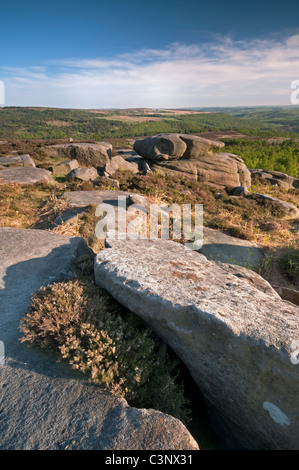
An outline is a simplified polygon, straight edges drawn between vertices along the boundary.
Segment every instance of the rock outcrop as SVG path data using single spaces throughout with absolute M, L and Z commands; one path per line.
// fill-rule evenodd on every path
M 40 149 L 39 154 L 44 157 L 50 157 L 63 160 L 72 160 L 76 159 L 81 166 L 87 167 L 92 166 L 98 168 L 102 168 L 110 161 L 112 150 L 112 145 L 106 142 L 98 142 L 96 143 L 72 143 L 47 146 Z
M 299 306 L 299 291 L 294 289 L 289 288 L 284 286 L 279 286 L 275 285 L 273 286 L 278 293 L 282 299 L 289 301 L 294 304 Z
M 298 307 L 256 287 L 251 281 L 229 272 L 227 265 L 210 261 L 204 256 L 188 249 L 177 243 L 165 240 L 113 240 L 107 238 L 107 248 L 97 255 L 95 265 L 96 282 L 120 302 L 143 319 L 177 354 L 186 365 L 208 403 L 215 428 L 230 439 L 234 437 L 243 449 L 297 449 L 299 440 L 299 366 L 296 358 L 299 334 Z
M 212 153 L 221 148 L 226 144 L 217 141 L 213 141 L 196 136 L 184 134 L 159 134 L 148 138 L 135 140 L 134 149 L 149 163 L 151 170 L 160 174 L 170 176 L 187 178 L 206 183 L 219 187 L 233 186 L 231 187 L 243 186 L 247 189 L 251 184 L 251 178 L 250 173 L 241 157 L 227 153 Z
M 52 173 L 49 171 L 44 169 L 27 167 L 14 167 L 10 168 L 6 168 L 0 171 L 0 184 L 10 183 L 29 184 L 34 184 L 40 182 L 52 182 L 53 180 Z
M 0 449 L 23 450 L 153 450 L 197 450 L 198 445 L 185 427 L 179 420 L 155 410 L 136 409 L 128 406 L 127 402 L 114 396 L 105 388 L 89 383 L 84 376 L 74 371 L 65 364 L 56 362 L 55 358 L 39 349 L 30 347 L 20 341 L 20 321 L 30 303 L 32 293 L 42 286 L 53 282 L 71 277 L 75 274 L 75 261 L 82 255 L 90 252 L 83 238 L 71 238 L 46 231 L 8 228 L 0 228 L 0 255 L 1 259 L 0 274 L 0 340 L 4 342 L 5 350 L 5 364 L 0 366 Z
M 277 186 L 282 189 L 288 190 L 293 189 L 299 189 L 299 178 L 294 177 L 286 174 L 285 173 L 272 170 L 250 169 L 252 179 L 260 178 L 269 182 L 274 186 Z
M 236 238 L 226 234 L 218 230 L 215 230 L 204 226 L 203 231 L 203 244 L 199 251 L 206 256 L 209 260 L 239 265 L 247 268 L 256 267 L 263 258 L 263 251 L 255 244 L 249 241 Z
M 211 156 L 204 156 L 199 159 L 193 160 L 179 160 L 166 162 L 162 162 L 151 164 L 150 166 L 153 171 L 163 175 L 177 177 L 182 177 L 209 184 L 219 187 L 223 187 L 230 186 L 234 187 L 243 186 L 247 188 L 251 186 L 251 179 L 250 174 L 243 160 L 239 156 L 227 153 L 216 153 Z
M 151 171 L 149 166 L 146 162 L 141 156 L 135 155 L 130 155 L 126 158 L 123 158 L 123 154 L 112 157 L 110 161 L 106 164 L 103 170 L 103 176 L 108 177 L 112 176 L 117 170 L 122 170 L 129 171 L 135 174 L 140 173 L 146 173 Z
M 143 157 L 148 160 L 175 160 L 180 158 L 185 159 L 194 159 L 213 154 L 213 150 L 224 147 L 225 144 L 221 142 L 213 141 L 196 136 L 184 134 L 159 134 L 143 139 L 137 139 L 134 144 L 134 150 Z
M 34 167 L 36 166 L 29 154 L 25 154 L 23 155 L 16 155 L 4 157 L 0 157 L 0 166 L 8 167 L 12 166 L 29 167 Z
M 125 156 L 127 155 L 122 155 L 122 156 L 126 161 L 137 165 L 138 167 L 138 172 L 147 174 L 145 173 L 151 172 L 150 166 L 149 165 L 144 158 L 139 155 L 133 155 Z
M 294 218 L 298 218 L 299 216 L 299 210 L 294 204 L 288 203 L 277 198 L 264 194 L 255 193 L 251 193 L 246 196 L 249 199 L 253 199 L 259 202 L 269 204 L 277 208 L 279 212 L 281 212 L 283 217 Z

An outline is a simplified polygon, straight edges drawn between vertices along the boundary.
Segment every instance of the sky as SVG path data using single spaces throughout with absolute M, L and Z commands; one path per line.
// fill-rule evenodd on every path
M 246 2 L 231 0 L 167 0 L 83 0 L 22 1 L 16 0 L 0 5 L 0 105 L 11 106 L 30 106 L 93 109 L 98 108 L 133 108 L 138 107 L 167 108 L 209 107 L 275 105 L 291 105 L 291 83 L 299 79 L 299 2 L 287 0 L 280 2 L 253 0 Z

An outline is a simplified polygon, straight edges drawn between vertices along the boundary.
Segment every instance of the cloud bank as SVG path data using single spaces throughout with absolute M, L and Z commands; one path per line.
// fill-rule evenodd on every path
M 83 59 L 69 58 L 65 60 L 36 64 L 26 68 L 0 66 L 0 79 L 5 82 L 6 106 L 38 106 L 76 108 L 119 108 L 140 107 L 163 108 L 218 106 L 289 105 L 291 92 L 290 85 L 293 80 L 299 79 L 299 34 L 280 39 L 241 41 L 232 41 L 229 37 L 220 38 L 216 41 L 199 45 L 187 45 L 176 43 L 162 49 L 143 49 L 109 58 L 89 58 Z

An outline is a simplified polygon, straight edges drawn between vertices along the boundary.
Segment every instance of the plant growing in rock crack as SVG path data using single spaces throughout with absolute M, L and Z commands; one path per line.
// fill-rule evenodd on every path
M 165 353 L 158 338 L 133 314 L 127 312 L 124 316 L 124 309 L 105 291 L 98 288 L 90 277 L 55 284 L 40 289 L 33 297 L 30 309 L 20 325 L 24 335 L 20 340 L 38 345 L 47 350 L 55 353 L 62 359 L 66 359 L 72 367 L 88 375 L 92 382 L 105 385 L 115 394 L 128 400 L 132 406 L 154 408 L 177 417 L 184 422 L 188 421 L 188 402 L 185 397 L 183 387 L 175 382 L 176 376 L 175 372 L 177 364 Z

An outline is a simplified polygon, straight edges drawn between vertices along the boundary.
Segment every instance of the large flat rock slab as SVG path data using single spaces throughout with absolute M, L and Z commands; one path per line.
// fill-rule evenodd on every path
M 203 245 L 199 251 L 206 256 L 210 260 L 223 262 L 243 266 L 248 268 L 252 267 L 256 267 L 263 258 L 263 250 L 253 243 L 249 241 L 233 237 L 218 230 L 215 230 L 204 226 L 203 233 Z
M 157 411 L 137 409 L 129 407 L 126 401 L 115 397 L 107 389 L 87 383 L 86 378 L 74 371 L 65 364 L 56 362 L 55 358 L 41 350 L 20 342 L 20 321 L 30 304 L 31 294 L 44 285 L 73 276 L 75 272 L 74 263 L 77 258 L 90 251 L 82 238 L 71 238 L 45 231 L 8 228 L 0 228 L 0 339 L 5 345 L 5 364 L 0 366 L 0 449 L 28 450 L 33 449 L 133 449 L 198 449 L 197 444 L 180 421 Z
M 95 263 L 96 282 L 120 302 L 143 319 L 178 355 L 186 365 L 208 403 L 217 430 L 243 448 L 258 449 L 297 449 L 299 440 L 299 366 L 297 361 L 299 332 L 299 312 L 297 307 L 273 294 L 255 286 L 251 279 L 234 266 L 230 271 L 229 265 L 211 261 L 204 256 L 172 241 L 162 240 L 115 240 L 107 238 L 107 248 L 97 255 Z
M 71 206 L 76 207 L 85 207 L 89 205 L 110 204 L 116 206 L 118 205 L 118 197 L 123 197 L 128 198 L 131 193 L 123 191 L 111 190 L 95 190 L 93 191 L 72 191 L 64 193 L 62 196 Z
M 52 182 L 53 180 L 52 173 L 49 171 L 44 169 L 28 167 L 17 167 L 13 168 L 6 168 L 0 171 L 0 184 L 9 183 L 30 184 L 34 184 L 40 182 Z

